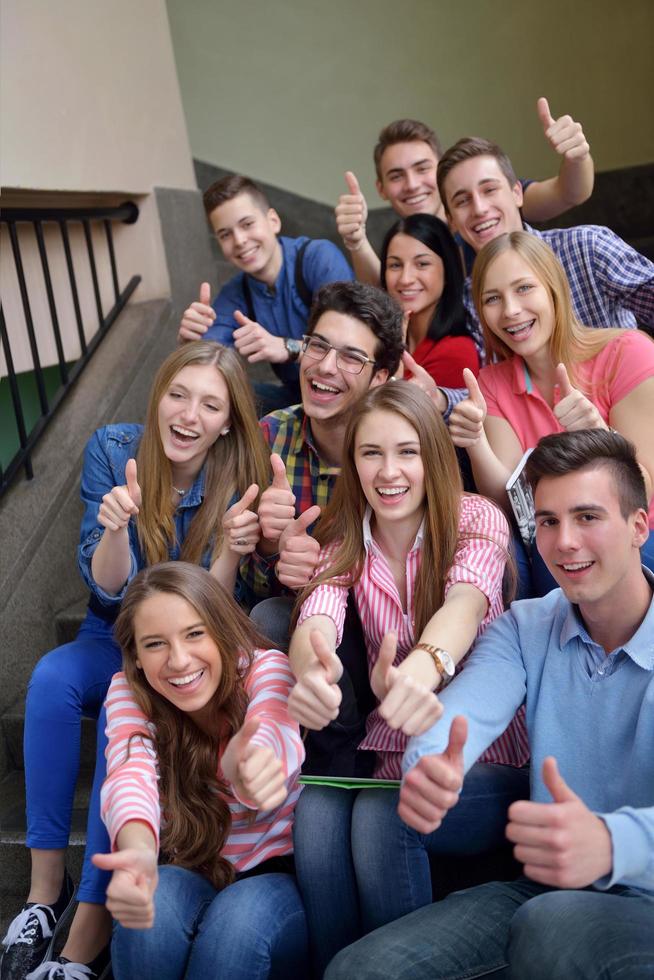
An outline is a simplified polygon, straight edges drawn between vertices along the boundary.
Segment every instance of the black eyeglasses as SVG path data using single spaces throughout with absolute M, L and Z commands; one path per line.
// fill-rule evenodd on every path
M 336 347 L 321 339 L 313 336 L 304 335 L 302 339 L 302 352 L 307 356 L 318 361 L 323 360 L 331 350 L 335 350 L 337 366 L 347 373 L 360 374 L 368 363 L 375 365 L 376 361 L 361 353 L 342 347 Z

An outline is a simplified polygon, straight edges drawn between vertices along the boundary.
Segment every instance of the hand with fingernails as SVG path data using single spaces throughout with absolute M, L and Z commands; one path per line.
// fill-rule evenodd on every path
M 579 390 L 572 386 L 566 367 L 563 363 L 559 363 L 556 368 L 555 403 L 553 409 L 555 415 L 560 425 L 567 431 L 574 431 L 593 428 L 602 429 L 609 428 L 602 418 L 596 406 Z
M 295 496 L 292 491 L 286 475 L 285 465 L 281 457 L 274 452 L 270 458 L 273 475 L 272 485 L 262 493 L 258 509 L 258 513 L 262 536 L 271 543 L 277 543 L 281 535 L 291 521 L 295 520 Z
M 338 684 L 343 672 L 342 663 L 327 641 L 323 633 L 316 629 L 310 631 L 310 643 L 316 659 L 297 680 L 289 696 L 289 712 L 299 723 L 312 730 L 321 730 L 338 717 L 342 694 Z
M 564 115 L 555 120 L 551 114 L 547 98 L 542 97 L 537 100 L 537 111 L 546 138 L 555 152 L 570 160 L 583 160 L 590 154 L 590 148 L 580 123 L 574 121 L 570 115 Z
M 225 540 L 230 550 L 240 555 L 245 555 L 254 551 L 261 535 L 259 520 L 257 513 L 249 509 L 256 499 L 259 492 L 258 484 L 251 484 L 240 499 L 228 509 L 223 518 L 222 524 Z
M 589 809 L 579 797 L 573 792 L 559 773 L 555 757 L 544 759 L 541 779 L 553 798 L 553 803 L 540 803 L 524 800 L 513 803 L 509 808 L 506 836 L 514 845 L 514 857 L 524 865 L 524 874 L 535 881 L 558 888 L 582 889 L 611 873 L 613 864 L 611 835 L 604 821 Z
M 276 572 L 279 582 L 288 588 L 297 589 L 304 587 L 311 579 L 318 563 L 320 548 L 318 541 L 308 533 L 308 527 L 319 518 L 321 510 L 320 506 L 314 505 L 301 514 L 298 518 L 288 523 L 279 539 L 279 557 L 276 567 Z
M 455 446 L 463 448 L 469 448 L 478 444 L 484 434 L 484 423 L 487 413 L 486 403 L 474 373 L 466 367 L 463 371 L 463 377 L 469 394 L 468 398 L 455 405 L 451 412 L 448 425 L 451 438 Z
M 106 906 L 112 917 L 124 927 L 132 929 L 147 929 L 152 927 L 155 918 L 154 897 L 158 881 L 157 854 L 153 849 L 139 848 L 128 848 L 108 854 L 93 854 L 92 863 L 100 869 L 113 872 L 106 893 Z
M 184 312 L 178 332 L 178 343 L 202 339 L 215 320 L 216 316 L 215 312 L 211 306 L 211 285 L 207 282 L 203 282 L 200 287 L 199 300 L 192 303 Z
M 335 211 L 337 229 L 343 240 L 345 247 L 352 252 L 358 251 L 366 241 L 366 223 L 368 211 L 366 200 L 360 189 L 358 181 L 354 173 L 349 171 L 344 174 L 349 193 L 340 195 Z
M 142 500 L 141 490 L 137 480 L 137 466 L 136 459 L 132 458 L 127 461 L 125 469 L 126 485 L 113 487 L 111 491 L 104 495 L 98 513 L 98 523 L 106 529 L 113 532 L 121 530 L 127 527 L 132 516 L 138 515 Z
M 287 795 L 283 765 L 270 746 L 259 744 L 252 740 L 260 727 L 261 719 L 256 717 L 248 717 L 240 729 L 229 741 L 221 760 L 221 767 L 224 775 L 231 784 L 236 796 L 247 805 L 260 811 L 271 811 L 283 803 Z
M 397 634 L 391 631 L 384 636 L 375 665 L 371 673 L 371 687 L 380 704 L 378 709 L 381 716 L 392 729 L 401 731 L 408 736 L 420 735 L 429 729 L 441 716 L 443 708 L 435 693 L 426 685 L 393 666 L 397 651 Z
M 285 363 L 289 357 L 285 344 L 285 338 L 272 335 L 257 322 L 248 318 L 241 311 L 235 310 L 234 319 L 239 326 L 233 332 L 234 344 L 240 355 L 247 358 L 250 363 L 265 361 L 272 363 Z
M 452 720 L 447 748 L 439 755 L 425 755 L 406 775 L 401 786 L 398 813 L 402 820 L 421 834 L 431 833 L 439 827 L 448 811 L 456 805 L 463 784 L 464 770 L 463 750 L 467 737 L 467 720 L 462 716 L 457 716 Z
M 413 377 L 406 379 L 411 383 L 416 385 L 429 395 L 440 414 L 445 413 L 447 406 L 447 401 L 443 393 L 436 383 L 432 376 L 423 368 L 419 365 L 408 351 L 404 351 L 402 355 L 402 361 L 405 371 L 410 371 Z

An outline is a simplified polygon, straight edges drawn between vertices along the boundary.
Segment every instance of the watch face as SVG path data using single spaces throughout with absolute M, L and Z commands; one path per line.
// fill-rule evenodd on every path
M 296 360 L 301 353 L 302 345 L 301 341 L 291 338 L 287 338 L 285 341 L 285 345 L 291 360 Z
M 446 673 L 449 677 L 453 677 L 455 672 L 455 664 L 450 654 L 446 651 L 442 649 L 439 649 L 439 656 L 440 658 Z

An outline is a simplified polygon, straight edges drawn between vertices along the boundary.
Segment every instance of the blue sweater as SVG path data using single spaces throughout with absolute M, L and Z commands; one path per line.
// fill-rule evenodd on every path
M 531 750 L 531 799 L 540 802 L 552 802 L 540 775 L 545 756 L 554 755 L 566 784 L 606 823 L 614 845 L 612 874 L 593 884 L 604 889 L 619 883 L 654 892 L 654 597 L 642 625 L 629 641 L 609 655 L 590 638 L 576 609 L 559 589 L 542 598 L 514 602 L 510 610 L 492 624 L 481 637 L 461 674 L 439 696 L 445 709 L 441 718 L 426 734 L 410 739 L 402 764 L 405 774 L 424 755 L 439 753 L 446 749 L 451 721 L 457 713 L 467 716 L 470 731 L 463 755 L 466 772 L 508 724 L 519 707 L 524 703 Z M 650 585 L 654 588 L 654 576 L 645 570 Z

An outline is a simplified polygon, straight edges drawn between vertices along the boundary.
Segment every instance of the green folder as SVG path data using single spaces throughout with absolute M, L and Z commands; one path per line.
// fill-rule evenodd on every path
M 398 789 L 401 784 L 400 780 L 391 780 L 368 778 L 340 777 L 300 775 L 298 782 L 304 785 L 318 785 L 346 789 L 364 789 L 369 788 Z

